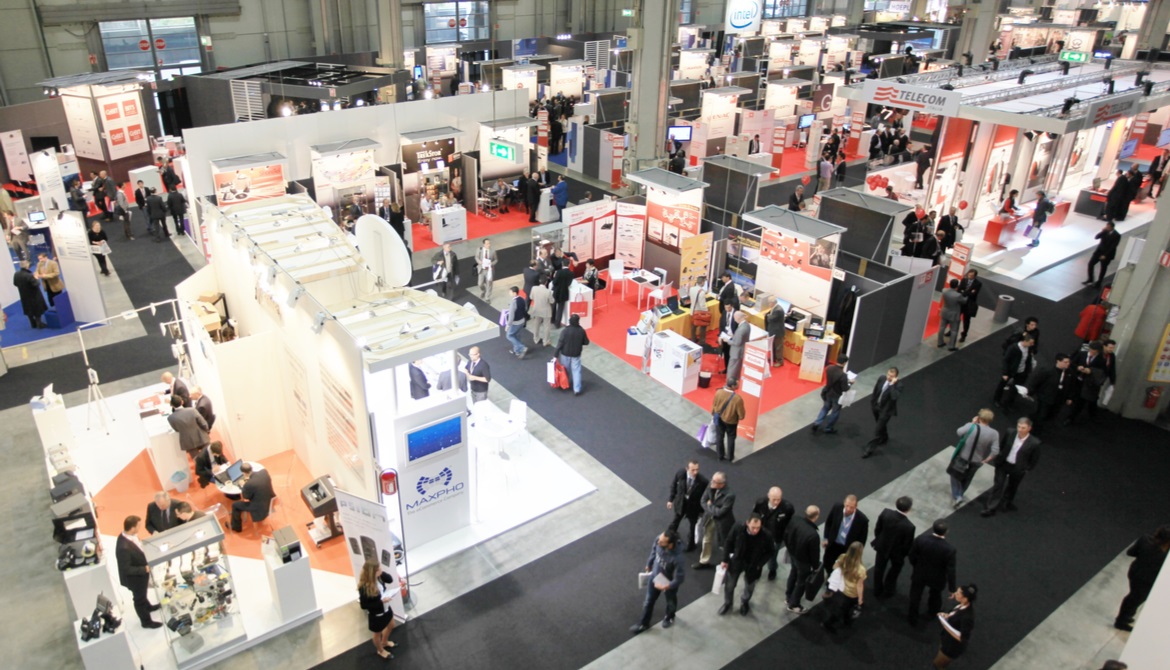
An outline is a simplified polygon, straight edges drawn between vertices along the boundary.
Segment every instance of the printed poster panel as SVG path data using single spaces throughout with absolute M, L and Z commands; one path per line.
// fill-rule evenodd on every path
M 364 478 L 363 465 L 360 458 L 353 398 L 349 390 L 334 377 L 326 368 L 320 368 L 325 412 L 325 423 L 327 439 L 330 446 L 342 461 L 347 464 L 359 479 Z
M 372 150 L 364 150 L 322 157 L 313 161 L 315 184 L 317 188 L 328 186 L 342 187 L 348 185 L 374 180 L 377 167 Z
M 1008 126 L 996 126 L 992 147 L 989 153 L 979 191 L 979 198 L 973 218 L 977 219 L 985 216 L 989 216 L 995 212 L 1002 199 L 1004 176 L 1010 172 L 1008 166 L 1017 132 L 1015 128 Z
M 400 583 L 400 576 L 397 569 L 396 557 L 401 555 L 401 543 L 395 542 L 395 536 L 391 529 L 391 523 L 398 527 L 397 514 L 390 514 L 387 506 L 361 497 L 340 489 L 335 489 L 339 519 L 342 526 L 355 580 L 359 578 L 364 564 L 367 560 L 379 562 L 384 573 L 390 577 L 395 584 Z M 396 619 L 405 621 L 406 615 L 400 588 L 394 588 L 390 606 Z
M 702 196 L 702 189 L 697 189 L 679 194 L 672 193 L 649 187 L 647 191 L 647 217 L 649 229 L 649 238 L 675 251 L 680 250 L 681 242 L 699 233 Z
M 576 224 L 569 226 L 569 251 L 577 255 L 577 257 L 583 261 L 594 256 L 593 251 L 594 242 L 593 239 L 593 217 L 585 217 Z
M 946 121 L 944 138 L 935 165 L 935 176 L 931 183 L 932 195 L 929 199 L 933 207 L 944 213 L 948 212 L 953 200 L 959 191 L 959 179 L 962 162 L 967 150 L 974 122 L 967 119 L 951 118 Z
M 98 98 L 96 102 L 106 137 L 107 146 L 111 161 L 151 152 L 150 142 L 147 137 L 145 121 L 142 113 L 139 95 L 136 91 Z
M 31 156 L 31 160 L 34 177 L 37 183 L 43 208 L 47 211 L 55 210 L 60 211 L 68 208 L 67 195 L 58 161 L 58 156 L 55 150 L 51 148 L 43 151 L 37 151 Z
M 839 246 L 839 234 L 811 242 L 772 230 L 765 230 L 761 240 L 758 284 L 761 289 L 791 302 L 794 306 L 822 317 L 826 316 L 832 282 L 832 271 Z
M 213 177 L 218 205 L 236 204 L 286 195 L 286 186 L 282 164 L 273 165 L 245 168 L 216 173 Z
M 680 282 L 679 288 L 681 293 L 698 282 L 707 280 L 711 257 L 713 233 L 709 232 L 689 237 L 682 241 L 680 252 L 681 259 Z
M 643 244 L 645 239 L 646 205 L 618 201 L 616 205 L 616 233 L 615 256 L 617 260 L 623 261 L 624 268 L 628 269 L 641 267 L 643 255 Z
M 93 112 L 92 104 L 89 98 L 65 95 L 61 97 L 76 156 L 83 158 L 88 158 L 101 161 L 105 160 L 101 145 L 101 138 Z
M 749 440 L 755 440 L 760 407 L 760 398 L 764 381 L 771 373 L 770 368 L 771 348 L 770 343 L 771 337 L 749 341 L 745 348 L 745 355 L 743 365 L 743 380 L 741 391 L 745 406 L 745 418 L 738 423 L 737 436 Z
M 754 292 L 756 288 L 761 245 L 759 236 L 733 229 L 728 231 L 726 270 L 731 273 L 733 281 L 742 287 L 745 292 Z
M 0 133 L 0 145 L 2 147 L 10 180 L 25 182 L 32 180 L 32 173 L 22 131 L 17 130 Z
M 602 259 L 614 255 L 616 232 L 615 228 L 616 222 L 616 210 L 612 201 L 606 201 L 603 206 L 598 208 L 598 214 L 594 220 L 594 259 Z
M 1155 383 L 1170 383 L 1170 324 L 1165 329 L 1158 347 L 1155 352 L 1155 357 L 1152 363 L 1148 376 L 1148 381 Z

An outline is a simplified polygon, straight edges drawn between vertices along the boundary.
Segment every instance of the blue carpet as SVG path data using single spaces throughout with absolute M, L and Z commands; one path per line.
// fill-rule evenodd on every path
M 73 333 L 81 326 L 81 322 L 74 321 L 57 329 L 52 328 L 32 329 L 19 301 L 4 308 L 3 312 L 7 317 L 7 326 L 0 334 L 0 346 L 7 347 L 17 346 L 50 338 Z

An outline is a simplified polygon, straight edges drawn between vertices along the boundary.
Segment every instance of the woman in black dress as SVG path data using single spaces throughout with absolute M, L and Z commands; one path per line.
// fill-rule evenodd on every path
M 368 613 L 368 627 L 372 634 L 372 640 L 379 656 L 385 659 L 394 657 L 389 650 L 397 645 L 389 641 L 389 636 L 394 627 L 394 615 L 389 605 L 398 585 L 393 583 L 391 576 L 384 573 L 376 560 L 367 560 L 362 569 L 358 587 L 360 607 Z
M 973 606 L 977 593 L 977 585 L 970 584 L 957 588 L 951 597 L 959 604 L 949 612 L 941 612 L 937 615 L 942 629 L 940 635 L 940 648 L 933 662 L 934 667 L 941 670 L 949 667 L 952 661 L 964 653 L 974 628 L 974 613 Z

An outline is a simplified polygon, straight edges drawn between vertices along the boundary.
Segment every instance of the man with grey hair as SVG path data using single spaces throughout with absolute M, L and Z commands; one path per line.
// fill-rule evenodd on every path
M 701 499 L 702 516 L 699 527 L 702 531 L 702 545 L 699 561 L 691 567 L 695 569 L 714 569 L 712 555 L 715 548 L 724 546 L 727 538 L 735 523 L 733 508 L 736 496 L 726 488 L 726 475 L 722 472 L 715 472 L 712 477 Z
M 148 504 L 146 512 L 146 531 L 153 534 L 165 531 L 177 525 L 178 519 L 175 508 L 177 503 L 171 499 L 166 491 L 160 491 L 155 494 L 152 502 Z

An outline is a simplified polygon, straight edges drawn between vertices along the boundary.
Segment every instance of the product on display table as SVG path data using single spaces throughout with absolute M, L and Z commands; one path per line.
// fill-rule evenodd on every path
M 306 524 L 310 537 L 318 548 L 326 541 L 343 534 L 338 521 L 338 504 L 335 492 L 335 487 L 331 477 L 327 475 L 315 480 L 301 489 L 301 497 L 315 518 L 313 522 Z
M 205 516 L 154 535 L 142 541 L 153 585 L 157 594 L 167 640 L 179 668 L 186 667 L 215 654 L 217 650 L 245 638 L 246 634 L 226 554 L 223 549 L 224 534 L 215 516 Z
M 702 348 L 676 332 L 670 330 L 654 333 L 651 337 L 651 350 L 650 373 L 652 377 L 681 395 L 697 389 L 702 356 Z

